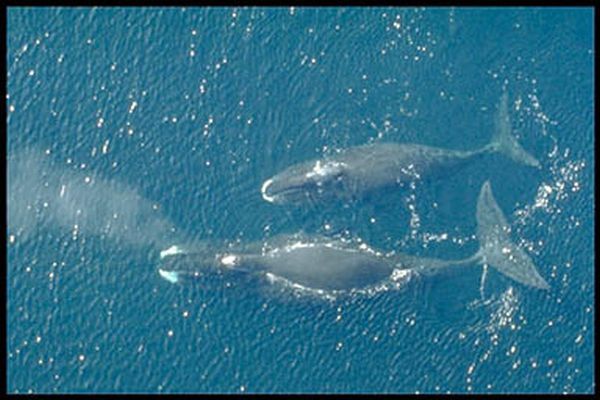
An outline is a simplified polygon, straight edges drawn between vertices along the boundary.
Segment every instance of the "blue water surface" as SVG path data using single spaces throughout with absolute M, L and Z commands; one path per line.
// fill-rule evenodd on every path
M 304 392 L 465 393 L 594 393 L 593 110 L 593 9 L 332 8 L 9 8 L 7 18 L 7 162 L 8 166 L 7 391 L 14 393 L 287 393 Z M 377 249 L 452 260 L 469 256 L 477 250 L 475 204 L 482 183 L 489 179 L 497 201 L 512 227 L 512 239 L 525 249 L 551 287 L 548 291 L 523 286 L 489 268 L 483 279 L 481 266 L 430 276 L 412 276 L 380 290 L 331 296 L 308 293 L 254 275 L 210 272 L 190 284 L 172 284 L 159 276 L 159 252 L 173 244 L 218 241 L 246 243 L 292 232 L 362 240 Z M 387 191 L 362 200 L 293 207 L 270 204 L 261 198 L 260 187 L 264 180 L 294 163 L 327 155 L 350 146 L 373 142 L 411 142 L 452 149 L 475 150 L 492 140 L 495 111 L 503 91 L 507 91 L 513 132 L 523 146 L 542 163 L 541 169 L 525 167 L 497 154 L 486 157 L 449 176 L 402 191 Z

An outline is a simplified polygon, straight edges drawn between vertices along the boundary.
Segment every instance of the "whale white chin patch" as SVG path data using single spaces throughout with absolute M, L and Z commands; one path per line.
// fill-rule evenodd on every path
M 174 271 L 167 271 L 160 269 L 158 271 L 161 277 L 171 283 L 177 283 L 179 279 L 178 273 Z
M 275 198 L 272 196 L 268 196 L 266 193 L 266 192 L 268 188 L 272 183 L 274 181 L 271 179 L 267 179 L 263 184 L 261 188 L 261 192 L 263 199 L 267 201 L 272 203 L 275 202 Z
M 183 249 L 175 245 L 174 245 L 160 252 L 160 259 L 164 258 L 165 257 L 178 254 L 183 253 Z

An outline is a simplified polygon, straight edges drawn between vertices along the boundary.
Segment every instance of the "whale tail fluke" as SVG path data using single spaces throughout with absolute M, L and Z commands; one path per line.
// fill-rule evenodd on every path
M 504 91 L 499 103 L 495 122 L 495 132 L 491 143 L 488 145 L 490 150 L 499 152 L 510 158 L 515 162 L 524 164 L 528 166 L 539 168 L 541 166 L 540 162 L 523 148 L 512 134 L 511 123 L 508 110 L 508 93 Z
M 477 234 L 480 244 L 479 252 L 480 262 L 491 266 L 506 276 L 522 284 L 542 289 L 550 289 L 549 285 L 539 273 L 529 256 L 519 247 L 510 240 L 510 228 L 492 193 L 490 184 L 487 180 L 483 185 L 478 199 L 476 215 L 477 221 Z

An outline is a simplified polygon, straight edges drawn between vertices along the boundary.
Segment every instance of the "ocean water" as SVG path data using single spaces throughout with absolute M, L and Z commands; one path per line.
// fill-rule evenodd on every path
M 382 8 L 9 8 L 7 12 L 7 339 L 7 390 L 15 393 L 595 393 L 594 364 L 593 9 L 542 9 Z M 175 285 L 161 278 L 159 252 L 173 244 L 218 241 L 247 243 L 295 232 L 361 240 L 380 250 L 449 259 L 467 257 L 477 250 L 475 207 L 479 189 L 487 179 L 511 227 L 511 238 L 526 250 L 551 288 L 545 291 L 521 285 L 491 269 L 465 268 L 431 276 L 410 275 L 383 289 L 329 296 L 306 292 L 260 276 L 209 271 L 195 282 Z M 270 204 L 260 197 L 261 182 L 294 163 L 327 155 L 349 146 L 381 141 L 417 143 L 452 149 L 478 149 L 489 142 L 495 130 L 495 110 L 503 91 L 507 91 L 513 132 L 523 146 L 542 163 L 539 169 L 526 167 L 494 154 L 438 180 L 422 182 L 404 191 L 385 191 L 363 200 L 293 207 Z

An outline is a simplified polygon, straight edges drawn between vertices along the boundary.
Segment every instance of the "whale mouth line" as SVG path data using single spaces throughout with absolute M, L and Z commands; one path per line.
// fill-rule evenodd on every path
M 274 180 L 272 177 L 264 182 L 261 188 L 261 194 L 264 200 L 271 203 L 280 203 L 284 202 L 293 201 L 292 198 L 302 193 L 306 194 L 305 185 L 304 183 L 296 185 L 288 185 L 284 187 L 278 187 L 273 191 L 276 193 L 269 193 L 269 189 L 273 186 Z
M 274 203 L 276 199 L 274 196 L 269 196 L 267 193 L 268 187 L 273 183 L 273 179 L 267 179 L 263 184 L 261 188 L 261 192 L 263 199 L 271 203 Z

